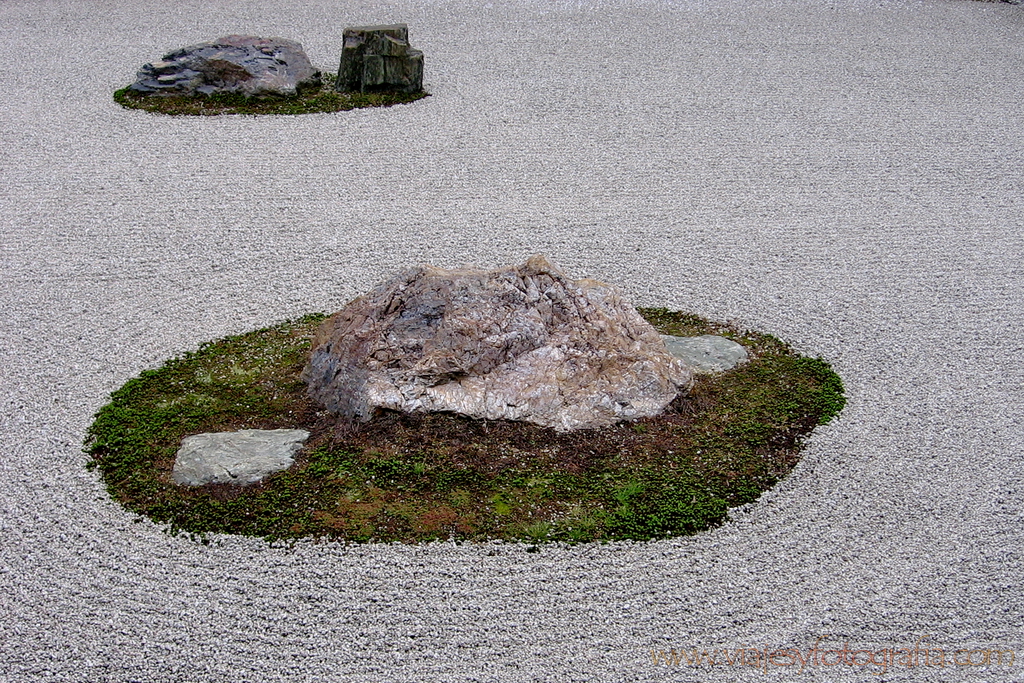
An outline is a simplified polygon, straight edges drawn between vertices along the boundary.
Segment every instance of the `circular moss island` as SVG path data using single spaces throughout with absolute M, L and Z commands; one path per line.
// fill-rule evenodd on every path
M 262 537 L 269 541 L 313 537 L 355 542 L 483 541 L 497 539 L 530 543 L 648 540 L 696 533 L 722 523 L 729 508 L 752 502 L 796 466 L 805 437 L 840 412 L 845 403 L 842 382 L 826 361 L 799 355 L 777 338 L 679 312 L 642 308 L 637 310 L 661 333 L 675 336 L 722 335 L 744 346 L 750 360 L 725 372 L 699 375 L 690 394 L 676 399 L 663 414 L 601 428 L 562 432 L 528 423 L 474 419 L 450 413 L 407 414 L 382 410 L 366 423 L 341 423 L 311 400 L 300 377 L 315 333 L 325 316 L 317 314 L 209 343 L 126 382 L 96 414 L 84 447 L 113 497 L 127 509 L 167 526 L 172 533 L 223 533 Z M 279 428 L 308 430 L 311 435 L 290 468 L 249 486 L 226 484 L 178 486 L 171 477 L 177 451 L 185 437 L 199 433 Z
M 114 100 L 123 107 L 176 116 L 251 115 L 295 115 L 317 113 L 331 113 L 361 108 L 384 107 L 413 102 L 429 96 L 425 91 L 410 93 L 391 91 L 367 92 L 339 92 L 334 89 L 336 74 L 322 73 L 319 86 L 303 88 L 294 96 L 270 96 L 248 97 L 240 94 L 226 93 L 217 93 L 209 95 L 149 95 L 136 92 L 127 87 L 117 90 L 113 96 Z

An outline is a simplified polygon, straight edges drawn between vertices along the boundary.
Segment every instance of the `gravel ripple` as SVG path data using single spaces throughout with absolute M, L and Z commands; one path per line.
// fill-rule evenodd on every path
M 962 1 L 689 0 L 370 2 L 11 0 L 1 3 L 0 194 L 0 436 L 0 681 L 1024 681 L 1024 590 L 1021 446 L 1024 170 L 1024 6 Z M 202 546 L 134 518 L 110 500 L 79 448 L 91 416 L 126 379 L 202 342 L 314 311 L 331 311 L 407 263 L 500 265 L 543 251 L 571 273 L 619 284 L 637 304 L 669 306 L 771 332 L 832 363 L 847 383 L 849 403 L 841 418 L 814 434 L 804 459 L 789 478 L 713 532 L 664 542 L 543 549 L 534 555 L 515 544 L 346 547 L 327 543 L 281 548 L 229 536 Z M 334 69 L 344 25 L 409 22 L 414 45 L 426 53 L 428 100 L 390 109 L 297 117 L 171 118 L 120 109 L 109 97 L 142 64 L 173 48 L 235 32 L 298 38 L 320 68 Z M 1015 650 L 1014 666 L 915 666 L 809 665 L 805 667 L 654 664 L 651 649 L 809 648 L 820 638 L 823 648 L 900 649 L 921 641 L 953 650 Z

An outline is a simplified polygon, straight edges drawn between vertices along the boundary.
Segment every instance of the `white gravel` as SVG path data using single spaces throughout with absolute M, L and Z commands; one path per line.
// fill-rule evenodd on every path
M 1024 229 L 1024 7 L 983 2 L 610 0 L 603 4 L 557 0 L 441 1 L 10 0 L 0 3 L 0 311 L 0 681 L 1024 681 L 1022 338 Z M 205 547 L 136 519 L 110 500 L 79 448 L 93 414 L 126 379 L 202 342 L 316 310 L 330 311 L 407 263 L 496 266 L 543 251 L 571 273 L 620 284 L 638 304 L 668 306 L 769 331 L 833 363 L 847 384 L 849 404 L 839 420 L 816 433 L 793 475 L 717 531 L 666 542 L 526 550 L 518 545 L 356 546 L 301 544 L 289 550 L 226 536 Z M 109 96 L 165 50 L 238 31 L 300 39 L 316 66 L 334 69 L 344 25 L 409 22 L 413 45 L 426 53 L 428 100 L 392 109 L 306 117 L 178 119 L 120 109 Z M 957 650 L 1015 650 L 1013 666 L 892 666 L 853 665 L 788 667 L 654 665 L 652 648 L 808 648 L 823 636 L 822 648 L 943 647 L 951 660 Z

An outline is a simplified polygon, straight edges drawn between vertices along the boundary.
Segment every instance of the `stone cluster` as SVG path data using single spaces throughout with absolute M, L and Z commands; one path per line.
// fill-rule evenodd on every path
M 657 331 L 611 286 L 591 280 L 572 280 L 542 256 L 534 256 L 522 265 L 489 270 L 466 269 L 448 270 L 427 266 L 405 270 L 354 301 L 323 323 L 314 340 L 309 361 L 302 372 L 311 396 L 329 410 L 346 418 L 367 419 L 379 408 L 408 412 L 449 411 L 480 418 L 522 420 L 562 430 L 599 427 L 627 419 L 658 415 L 679 393 L 688 391 L 693 381 L 690 367 L 670 354 Z
M 336 90 L 344 92 L 367 92 L 388 90 L 402 92 L 418 92 L 422 90 L 423 70 L 423 53 L 411 47 L 408 38 L 408 27 L 404 24 L 383 26 L 347 27 L 343 33 L 343 46 L 338 75 L 335 86 Z
M 304 87 L 320 87 L 320 72 L 312 66 L 300 43 L 280 38 L 263 38 L 251 36 L 232 35 L 169 52 L 158 62 L 145 64 L 138 72 L 137 81 L 129 87 L 131 91 L 151 95 L 167 95 L 190 96 L 198 94 L 233 93 L 249 96 L 294 96 Z

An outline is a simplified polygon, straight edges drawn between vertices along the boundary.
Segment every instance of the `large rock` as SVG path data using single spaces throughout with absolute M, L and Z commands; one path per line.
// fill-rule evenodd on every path
M 408 27 L 404 23 L 395 25 L 354 27 L 346 28 L 343 33 L 343 46 L 338 75 L 335 86 L 338 91 L 350 91 L 367 92 L 387 90 L 403 92 L 418 92 L 422 90 L 423 67 L 423 53 L 410 47 L 408 36 Z
M 660 336 L 612 286 L 590 280 L 573 281 L 542 256 L 534 256 L 523 265 L 492 270 L 448 270 L 427 266 L 406 270 L 353 301 L 323 324 L 314 340 L 309 361 L 302 374 L 312 396 L 331 411 L 348 418 L 368 419 L 378 407 L 406 412 L 450 411 L 481 418 L 523 420 L 562 430 L 597 427 L 625 419 L 656 415 L 693 383 L 689 367 L 668 353 Z
M 260 430 L 248 429 L 235 432 L 204 433 L 186 437 L 177 453 L 172 474 L 173 480 L 180 485 L 196 486 L 211 483 L 226 483 L 240 485 L 248 485 L 258 482 L 269 474 L 286 469 L 293 464 L 295 454 L 309 436 L 309 431 L 294 429 Z
M 303 88 L 320 86 L 320 72 L 312 66 L 300 43 L 280 38 L 261 38 L 252 36 L 232 35 L 180 49 L 165 55 L 161 61 L 144 65 L 138 73 L 138 81 L 129 87 L 133 91 L 154 95 L 186 95 L 224 93 L 235 93 L 247 96 L 294 96 Z

